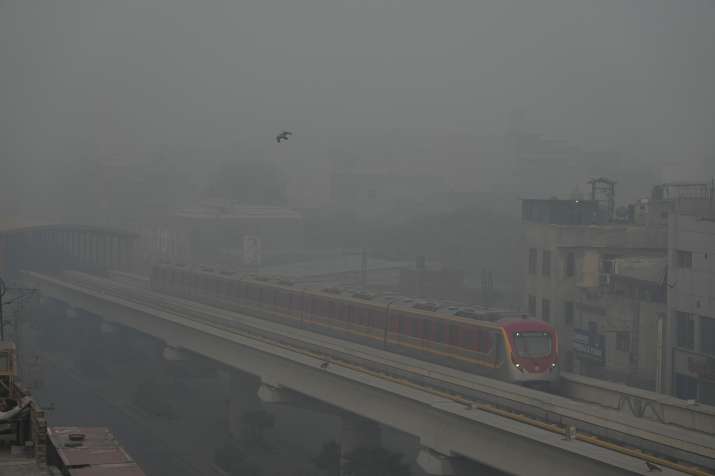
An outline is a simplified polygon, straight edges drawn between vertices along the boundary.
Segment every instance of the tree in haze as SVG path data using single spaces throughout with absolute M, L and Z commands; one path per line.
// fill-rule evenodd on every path
M 214 462 L 223 470 L 231 476 L 259 476 L 262 472 L 258 465 L 248 460 L 247 455 L 239 446 L 237 442 L 230 434 L 222 445 L 214 451 Z
M 266 440 L 264 435 L 265 431 L 274 427 L 275 421 L 274 416 L 263 410 L 245 411 L 241 416 L 240 420 L 243 430 L 243 442 L 245 447 L 258 447 L 266 449 L 271 448 Z
M 275 164 L 264 160 L 254 159 L 234 159 L 223 162 L 219 167 L 216 177 L 208 186 L 207 195 L 246 204 L 267 205 L 283 205 L 286 201 L 285 190 L 286 186 L 284 180 Z
M 321 451 L 317 456 L 312 459 L 312 463 L 320 472 L 321 476 L 340 476 L 340 446 L 336 441 L 331 441 L 326 443 L 322 446 Z
M 349 476 L 411 476 L 410 466 L 402 462 L 402 455 L 382 448 L 359 448 L 345 456 L 345 462 L 342 467 L 342 474 Z

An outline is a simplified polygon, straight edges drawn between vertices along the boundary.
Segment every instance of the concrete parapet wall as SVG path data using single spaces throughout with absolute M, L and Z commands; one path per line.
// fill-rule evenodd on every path
M 701 404 L 691 404 L 686 401 L 669 396 L 624 385 L 562 372 L 561 392 L 563 396 L 584 402 L 593 403 L 631 415 L 714 435 L 715 437 L 715 407 Z

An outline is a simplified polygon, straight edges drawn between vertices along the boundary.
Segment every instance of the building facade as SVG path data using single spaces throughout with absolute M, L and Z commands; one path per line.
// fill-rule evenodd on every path
M 655 340 L 651 334 L 657 327 L 657 321 L 665 311 L 664 299 L 661 299 L 667 244 L 667 230 L 665 226 L 641 226 L 631 223 L 604 223 L 595 203 L 578 200 L 523 200 L 524 244 L 524 296 L 523 309 L 536 318 L 549 322 L 556 327 L 560 335 L 559 350 L 564 369 L 592 376 L 633 383 L 647 388 L 653 387 L 656 373 L 653 356 L 656 350 Z M 647 273 L 639 268 L 649 268 Z
M 670 268 L 668 275 L 668 348 L 666 372 L 668 379 L 666 391 L 685 399 L 695 399 L 715 406 L 715 213 L 709 210 L 700 214 L 673 213 L 669 219 L 669 238 L 668 257 Z
M 715 405 L 715 205 L 712 188 L 706 184 L 681 183 L 656 185 L 650 198 L 641 200 L 617 216 L 601 213 L 598 203 L 581 200 L 523 200 L 522 219 L 524 226 L 524 309 L 533 316 L 552 323 L 560 333 L 560 352 L 565 369 L 585 375 L 629 384 Z

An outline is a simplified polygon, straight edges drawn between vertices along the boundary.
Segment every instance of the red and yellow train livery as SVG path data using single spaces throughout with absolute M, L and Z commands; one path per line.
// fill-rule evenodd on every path
M 528 384 L 548 384 L 557 381 L 559 376 L 557 335 L 553 327 L 544 322 L 526 318 L 522 315 L 505 311 L 481 310 L 462 313 L 413 305 L 409 299 L 392 296 L 375 296 L 361 292 L 355 293 L 335 288 L 315 289 L 300 286 L 283 279 L 271 279 L 258 276 L 248 277 L 171 265 L 158 265 L 152 270 L 151 285 L 153 290 L 166 293 L 270 320 L 404 354 L 425 360 L 515 383 Z

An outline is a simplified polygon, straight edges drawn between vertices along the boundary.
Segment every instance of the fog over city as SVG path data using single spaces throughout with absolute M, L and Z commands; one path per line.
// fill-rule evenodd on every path
M 106 295 L 133 296 L 190 319 L 209 319 L 191 306 L 223 306 L 222 316 L 240 313 L 286 325 L 285 315 L 250 314 L 269 301 L 303 321 L 318 309 L 329 309 L 330 329 L 312 328 L 321 340 L 370 307 L 385 314 L 365 315 L 361 337 L 339 334 L 338 338 L 469 372 L 492 357 L 490 371 L 513 372 L 495 378 L 572 399 L 558 385 L 563 371 L 670 395 L 692 404 L 714 402 L 715 298 L 704 298 L 706 277 L 677 274 L 715 272 L 708 243 L 715 206 L 715 0 L 0 0 L 0 274 L 11 294 L 34 297 L 55 285 L 43 272 Z M 151 475 L 206 474 L 195 468 L 210 460 L 231 475 L 346 476 L 338 435 L 346 427 L 344 414 L 263 405 L 256 397 L 265 377 L 193 348 L 190 360 L 158 335 L 126 323 L 108 325 L 101 313 L 44 297 L 29 308 L 32 319 L 9 318 L 21 357 L 37 363 L 38 400 L 61 402 L 50 422 L 115 425 L 119 436 Z M 380 454 L 398 469 L 389 476 L 423 475 L 415 460 L 423 448 L 397 426 L 380 430 L 373 420 L 366 431 L 382 431 L 393 456 Z M 212 435 L 194 449 L 183 426 Z M 182 417 L 192 405 L 210 408 L 201 422 Z M 398 347 L 413 338 L 422 340 L 409 351 Z M 93 411 L 68 410 L 76 400 Z M 334 368 L 328 358 L 319 368 L 328 373 Z M 162 450 L 146 451 L 159 440 Z
M 4 2 L 0 3 L 0 58 L 3 70 L 0 96 L 1 144 L 5 169 L 25 171 L 22 181 L 10 180 L 24 201 L 32 202 L 49 163 L 76 158 L 190 158 L 198 164 L 211 164 L 212 156 L 239 156 L 246 150 L 283 162 L 307 164 L 343 154 L 365 160 L 384 155 L 405 160 L 432 159 L 436 170 L 456 154 L 479 166 L 468 171 L 473 190 L 494 188 L 494 182 L 515 187 L 509 192 L 517 197 L 521 183 L 509 180 L 513 158 L 489 141 L 517 130 L 568 143 L 595 156 L 587 171 L 616 177 L 632 168 L 655 176 L 676 174 L 676 179 L 699 177 L 715 160 L 713 125 L 715 66 L 713 59 L 715 7 L 710 0 L 666 1 L 574 0 L 514 1 L 364 1 L 360 2 L 304 1 L 130 1 Z M 273 134 L 282 129 L 297 131 L 290 149 L 274 147 Z M 429 145 L 440 140 L 439 151 Z

